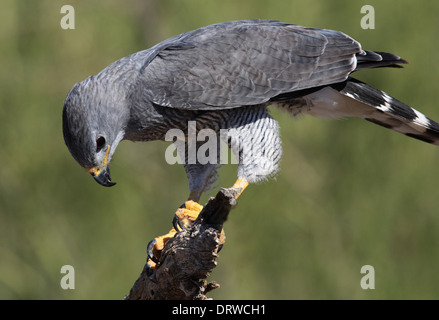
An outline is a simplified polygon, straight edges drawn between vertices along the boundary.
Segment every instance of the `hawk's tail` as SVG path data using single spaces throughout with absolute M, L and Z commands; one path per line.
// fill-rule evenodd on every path
M 382 91 L 368 85 L 362 82 L 352 78 L 348 78 L 345 82 L 330 86 L 341 93 L 344 97 L 348 97 L 350 101 L 342 101 L 340 108 L 344 116 L 358 116 L 379 125 L 393 130 L 406 135 L 432 144 L 439 145 L 439 124 L 428 118 L 418 111 L 406 105 Z
M 367 50 L 363 50 L 362 52 L 356 55 L 357 65 L 355 70 L 359 70 L 369 68 L 393 67 L 394 68 L 402 68 L 401 64 L 407 64 L 408 62 L 396 55 L 389 53 L 385 52 L 371 51 Z

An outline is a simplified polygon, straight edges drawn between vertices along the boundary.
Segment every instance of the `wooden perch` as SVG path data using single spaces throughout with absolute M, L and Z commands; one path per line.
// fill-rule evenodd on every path
M 238 190 L 234 188 L 220 190 L 215 197 L 210 199 L 203 209 L 194 223 L 188 228 L 178 233 L 166 243 L 160 257 L 160 266 L 154 270 L 152 275 L 148 277 L 145 267 L 131 289 L 129 294 L 125 296 L 124 300 L 162 300 L 166 299 L 185 300 L 205 300 L 208 292 L 220 286 L 214 282 L 209 283 L 205 280 L 217 263 L 218 250 L 221 231 L 230 211 L 236 204 L 235 196 Z

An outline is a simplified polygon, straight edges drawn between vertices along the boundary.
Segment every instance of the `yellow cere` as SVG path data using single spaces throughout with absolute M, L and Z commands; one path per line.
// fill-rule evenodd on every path
M 100 174 L 104 167 L 106 167 L 108 164 L 108 160 L 110 148 L 110 145 L 108 145 L 105 156 L 102 168 L 96 167 L 85 167 L 85 168 L 90 174 L 94 176 L 98 176 Z

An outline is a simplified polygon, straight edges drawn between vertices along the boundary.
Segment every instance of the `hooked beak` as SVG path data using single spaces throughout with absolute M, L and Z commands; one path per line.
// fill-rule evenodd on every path
M 86 169 L 94 178 L 99 184 L 106 187 L 110 187 L 115 185 L 117 183 L 115 183 L 111 181 L 110 170 L 108 162 L 108 157 L 110 149 L 110 146 L 108 146 L 104 160 L 104 163 L 102 168 L 96 167 L 86 167 Z
M 86 168 L 87 170 L 94 178 L 99 184 L 106 187 L 110 187 L 115 185 L 116 183 L 111 181 L 110 170 L 108 165 L 103 168 L 95 168 L 97 167 L 90 168 Z

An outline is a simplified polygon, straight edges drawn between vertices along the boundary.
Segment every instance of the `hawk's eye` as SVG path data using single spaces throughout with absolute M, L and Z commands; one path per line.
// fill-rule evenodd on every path
M 99 152 L 104 146 L 105 148 L 106 141 L 104 137 L 100 136 L 96 139 L 96 151 Z

